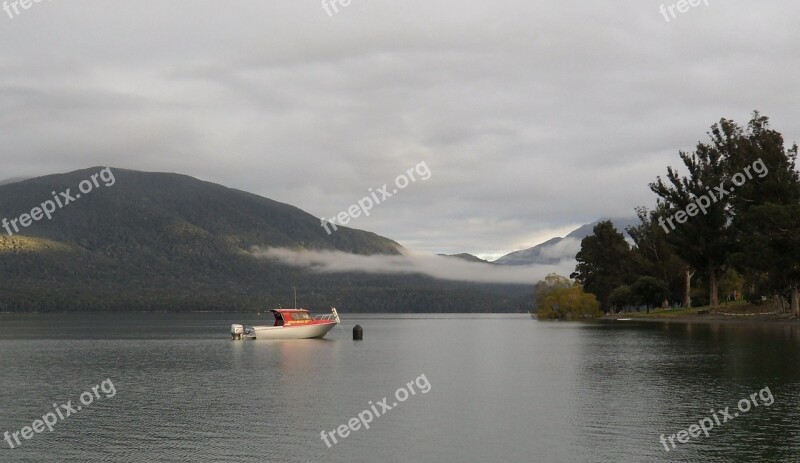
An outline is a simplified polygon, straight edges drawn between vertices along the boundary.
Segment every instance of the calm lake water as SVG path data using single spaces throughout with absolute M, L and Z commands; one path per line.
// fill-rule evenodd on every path
M 317 462 L 621 462 L 700 461 L 721 462 L 800 461 L 800 326 L 611 322 L 599 323 L 543 323 L 521 315 L 469 315 L 349 316 L 324 340 L 278 341 L 230 341 L 230 323 L 252 324 L 267 317 L 241 314 L 134 314 L 0 314 L 0 433 L 18 431 L 69 400 L 74 410 L 82 397 L 90 404 L 30 438 L 14 449 L 0 440 L 0 462 L 164 461 Z M 658 436 L 676 434 L 725 407 L 740 415 L 718 426 L 708 432 L 666 452 Z M 319 432 L 332 431 L 372 407 L 381 414 L 346 437 L 328 449 Z M 352 342 L 352 325 L 364 326 L 364 342 Z M 739 413 L 740 398 L 760 404 Z M 386 396 L 390 411 L 376 405 Z M 93 395 L 91 387 L 109 381 Z M 402 401 L 411 386 L 415 393 Z

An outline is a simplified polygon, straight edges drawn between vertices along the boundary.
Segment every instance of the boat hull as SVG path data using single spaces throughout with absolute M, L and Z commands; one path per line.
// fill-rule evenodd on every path
M 323 337 L 338 323 L 331 322 L 329 323 L 319 323 L 303 325 L 287 326 L 256 326 L 252 327 L 256 340 L 285 339 L 314 339 Z

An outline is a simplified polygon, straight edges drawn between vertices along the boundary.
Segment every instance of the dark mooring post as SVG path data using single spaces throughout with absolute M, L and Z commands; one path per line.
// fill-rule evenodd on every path
M 363 330 L 361 326 L 359 325 L 355 325 L 353 329 L 353 340 L 357 340 L 358 341 L 363 340 Z

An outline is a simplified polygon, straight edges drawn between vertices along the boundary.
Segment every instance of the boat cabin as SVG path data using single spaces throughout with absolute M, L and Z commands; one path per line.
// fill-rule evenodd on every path
M 304 309 L 273 309 L 271 311 L 275 318 L 275 322 L 273 326 L 287 326 L 307 324 L 312 322 L 313 320 L 308 310 Z

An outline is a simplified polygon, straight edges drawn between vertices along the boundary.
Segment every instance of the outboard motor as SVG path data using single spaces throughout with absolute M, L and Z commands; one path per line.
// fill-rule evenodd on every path
M 232 340 L 243 340 L 244 328 L 242 325 L 238 324 L 232 324 L 231 327 Z

